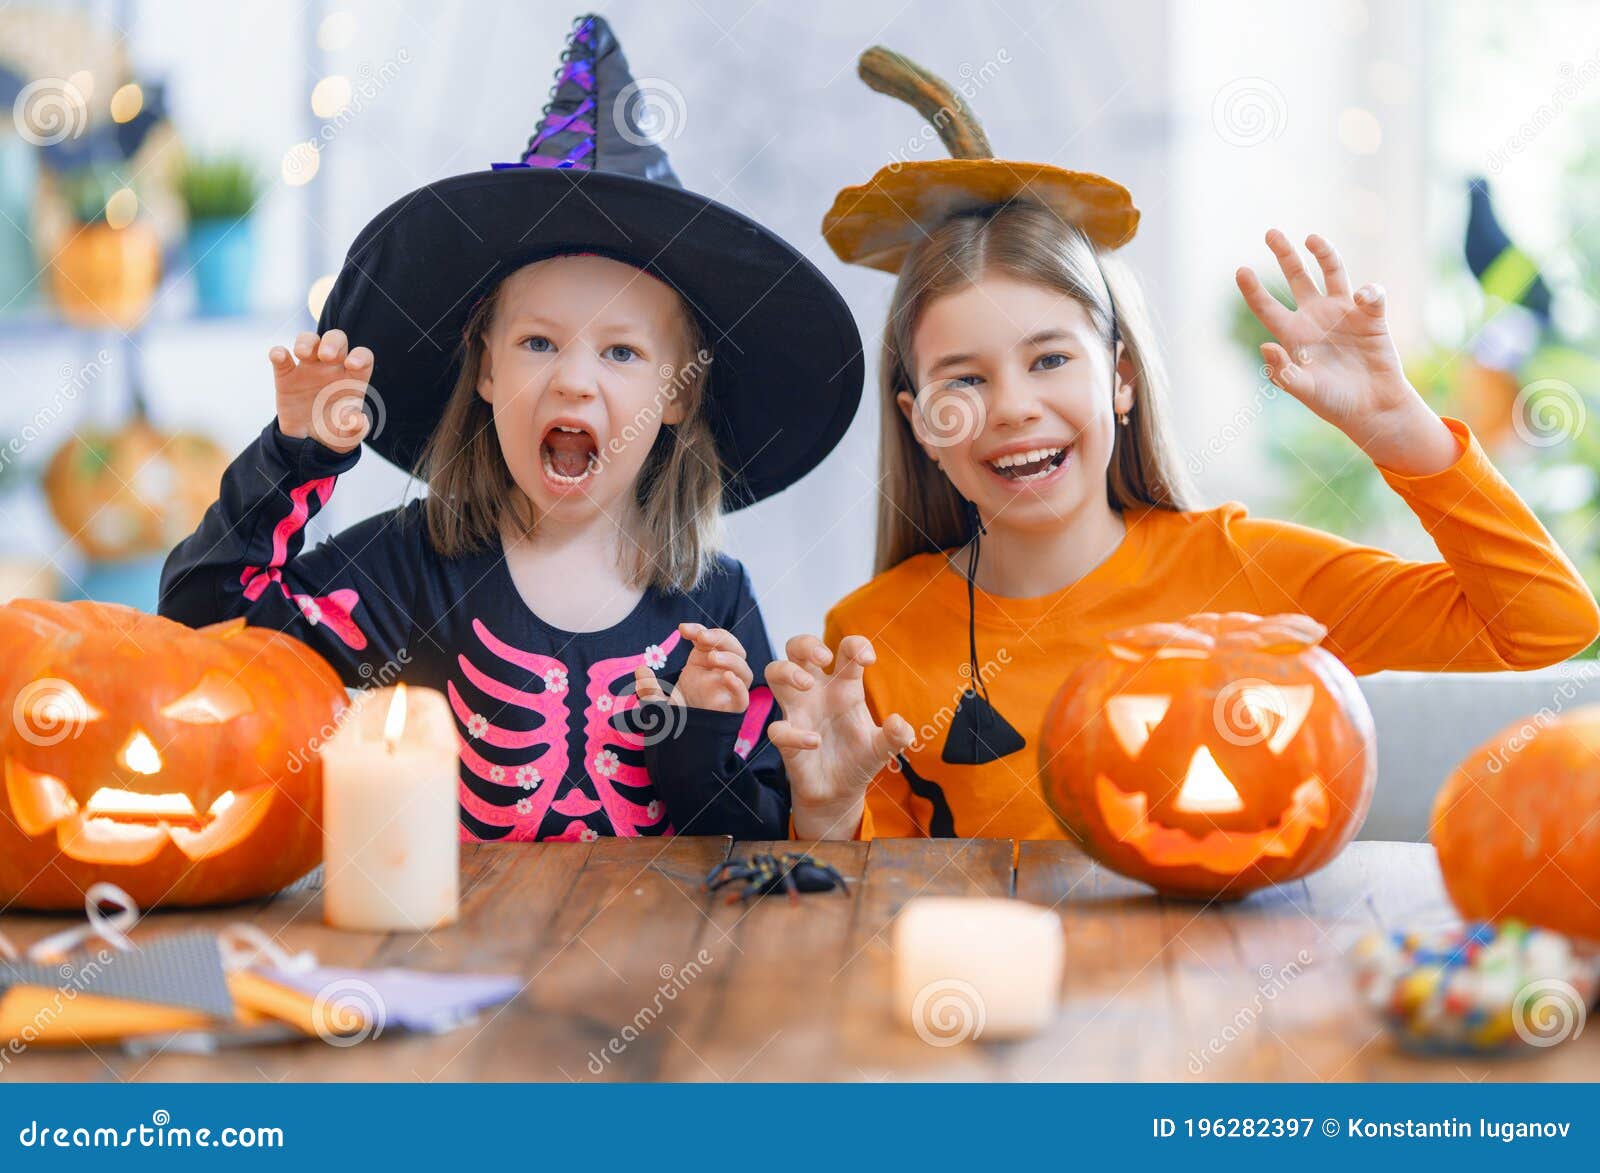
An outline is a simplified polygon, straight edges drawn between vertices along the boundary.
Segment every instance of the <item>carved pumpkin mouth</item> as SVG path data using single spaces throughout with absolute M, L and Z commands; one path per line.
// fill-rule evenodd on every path
M 1098 808 L 1106 826 L 1115 837 L 1135 849 L 1149 863 L 1166 867 L 1198 866 L 1221 875 L 1234 875 L 1265 857 L 1291 858 L 1300 851 L 1311 831 L 1328 826 L 1331 813 L 1326 788 L 1319 776 L 1312 775 L 1293 790 L 1290 803 L 1276 824 L 1257 831 L 1232 831 L 1214 827 L 1201 834 L 1151 821 L 1149 814 L 1149 797 L 1146 793 L 1124 791 L 1103 774 L 1097 775 L 1095 785 Z
M 272 783 L 221 794 L 204 813 L 196 810 L 188 796 L 180 793 L 146 793 L 101 786 L 83 804 L 73 797 L 65 783 L 54 775 L 33 771 L 8 756 L 5 763 L 5 781 L 12 812 L 21 831 L 32 838 L 55 832 L 59 850 L 69 858 L 87 863 L 133 866 L 151 861 L 170 843 L 195 862 L 219 854 L 250 836 L 264 820 L 272 801 Z

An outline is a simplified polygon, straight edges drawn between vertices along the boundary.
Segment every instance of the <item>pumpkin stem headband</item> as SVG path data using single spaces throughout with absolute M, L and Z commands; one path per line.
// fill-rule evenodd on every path
M 949 84 L 904 56 L 881 46 L 873 46 L 864 51 L 858 59 L 858 75 L 873 90 L 899 99 L 910 105 L 931 124 L 953 159 L 993 159 L 993 150 L 977 118 L 959 94 Z
M 978 119 L 959 93 L 944 80 L 901 54 L 880 46 L 871 46 L 858 57 L 858 76 L 873 90 L 901 100 L 917 111 L 937 133 L 953 160 L 986 160 L 1001 168 L 1013 166 L 995 158 L 994 151 Z M 1082 224 L 1073 223 L 1085 239 L 1102 284 L 1109 313 L 1112 351 L 1121 337 L 1115 300 L 1096 249 L 1096 241 Z M 988 217 L 1011 202 L 1028 199 L 1031 193 L 1026 189 L 1014 195 L 967 209 L 964 214 Z M 1115 356 L 1113 352 L 1113 393 L 1116 389 Z M 1040 205 L 1061 213 L 1048 202 L 1039 199 Z

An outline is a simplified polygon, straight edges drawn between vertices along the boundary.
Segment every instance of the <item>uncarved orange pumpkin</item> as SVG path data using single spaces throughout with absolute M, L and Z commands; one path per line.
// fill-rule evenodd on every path
M 1372 717 L 1350 671 L 1319 645 L 1326 629 L 1304 615 L 1261 616 L 1236 612 L 1195 614 L 1180 622 L 1149 624 L 1115 633 L 1070 677 L 1047 713 L 1041 744 L 1041 780 L 1048 805 L 1087 852 L 1111 868 L 1171 895 L 1195 898 L 1235 897 L 1306 874 L 1328 862 L 1356 833 L 1370 805 L 1376 767 Z
M 334 671 L 316 652 L 290 636 L 234 621 L 197 630 L 117 604 L 23 600 L 0 607 L 0 702 L 6 705 L 0 728 L 0 906 L 40 909 L 82 908 L 85 890 L 97 881 L 114 881 L 143 908 L 236 902 L 272 893 L 303 875 L 322 859 L 319 741 L 331 734 L 347 699 Z
M 1512 917 L 1600 944 L 1600 706 L 1590 705 L 1562 714 L 1527 720 L 1504 730 L 1467 754 L 1436 796 L 1430 833 L 1450 897 L 1465 917 L 1487 921 Z
M 102 222 L 74 226 L 51 262 L 51 292 L 63 316 L 75 325 L 98 328 L 111 326 L 128 331 L 145 315 L 160 280 L 161 244 L 157 230 L 144 219 L 138 219 L 118 229 Z

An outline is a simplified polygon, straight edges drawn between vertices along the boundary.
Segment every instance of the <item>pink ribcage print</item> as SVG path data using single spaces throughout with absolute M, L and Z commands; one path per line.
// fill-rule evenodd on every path
M 586 817 L 603 810 L 616 836 L 637 836 L 662 824 L 668 814 L 654 794 L 641 758 L 646 735 L 617 727 L 618 717 L 639 707 L 632 677 L 641 664 L 659 671 L 682 639 L 677 631 L 641 652 L 596 662 L 588 669 L 583 714 L 584 756 L 582 766 L 595 792 L 565 782 L 569 765 L 568 734 L 571 717 L 568 667 L 559 659 L 511 646 L 497 637 L 477 618 L 471 624 L 482 646 L 497 659 L 533 674 L 544 682 L 541 690 L 523 690 L 499 680 L 461 653 L 456 662 L 463 682 L 492 702 L 475 711 L 452 679 L 447 685 L 448 698 L 461 729 L 461 761 L 487 791 L 505 801 L 488 802 L 464 782 L 459 790 L 462 806 L 470 815 L 489 826 L 508 829 L 504 840 L 537 840 L 549 814 L 566 817 L 562 830 L 544 837 L 558 841 L 588 841 L 597 837 Z M 769 688 L 755 687 L 733 748 L 740 757 L 748 757 L 775 703 Z M 509 729 L 498 719 L 508 706 L 543 718 L 535 729 Z M 507 765 L 488 759 L 480 746 L 516 752 L 522 764 Z M 461 839 L 471 842 L 475 837 L 463 825 Z
M 666 816 L 658 798 L 641 804 L 621 792 L 619 785 L 635 790 L 649 788 L 649 778 L 642 764 L 625 760 L 619 750 L 636 751 L 628 755 L 638 759 L 645 743 L 642 735 L 615 727 L 614 718 L 638 707 L 638 699 L 632 687 L 633 674 L 642 664 L 659 671 L 682 638 L 675 629 L 668 638 L 638 653 L 596 662 L 589 668 L 584 715 L 585 745 L 585 766 L 616 836 L 638 836 L 642 827 L 654 827 Z M 613 690 L 618 680 L 628 681 L 621 696 Z M 672 833 L 669 826 L 662 833 Z
M 475 818 L 494 827 L 509 827 L 505 840 L 534 840 L 553 801 L 557 813 L 568 813 L 556 798 L 568 769 L 568 670 L 561 660 L 516 648 L 495 637 L 479 619 L 472 620 L 472 628 L 487 651 L 500 660 L 533 673 L 544 682 L 542 691 L 520 690 L 490 676 L 462 653 L 456 661 L 464 679 L 477 691 L 498 703 L 490 713 L 497 713 L 507 706 L 537 714 L 543 720 L 535 729 L 524 731 L 504 728 L 488 714 L 471 710 L 452 679 L 447 686 L 449 701 L 461 726 L 461 763 L 491 791 L 506 798 L 505 806 L 485 801 L 463 782 L 460 788 L 461 804 Z M 476 746 L 480 745 L 525 752 L 519 765 L 503 765 L 487 760 Z M 463 825 L 461 839 L 471 841 L 474 837 Z

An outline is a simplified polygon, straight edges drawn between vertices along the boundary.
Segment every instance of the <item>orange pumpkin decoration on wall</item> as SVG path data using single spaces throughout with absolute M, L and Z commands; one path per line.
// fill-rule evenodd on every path
M 51 293 L 59 309 L 69 322 L 82 327 L 132 329 L 147 312 L 160 281 L 161 243 L 155 228 L 141 218 L 119 228 L 100 222 L 74 226 L 51 260 Z
M 1464 757 L 1436 797 L 1430 834 L 1450 898 L 1466 918 L 1488 920 L 1511 917 L 1600 944 L 1600 739 L 1600 705 L 1589 705 L 1555 716 L 1536 717 L 1502 731 Z
M 1041 744 L 1042 781 L 1048 805 L 1087 852 L 1109 867 L 1171 895 L 1195 898 L 1235 897 L 1309 873 L 1329 861 L 1357 833 L 1370 804 L 1376 772 L 1373 719 L 1350 671 L 1319 644 L 1326 632 L 1314 619 L 1292 614 L 1266 617 L 1236 612 L 1195 614 L 1180 622 L 1149 624 L 1108 635 L 1103 648 L 1069 679 L 1047 713 Z
M 58 525 L 87 556 L 97 559 L 135 558 L 164 552 L 195 530 L 209 505 L 217 499 L 221 478 L 231 458 L 214 440 L 195 432 L 160 430 L 140 415 L 112 431 L 91 424 L 77 429 L 53 454 L 41 479 L 47 503 Z
M 0 907 L 81 910 L 86 889 L 98 880 L 116 882 L 144 908 L 233 902 L 270 894 L 305 874 L 322 859 L 319 741 L 330 735 L 347 700 L 331 666 L 293 637 L 233 621 L 197 630 L 116 604 L 23 600 L 0 607 L 0 698 L 10 719 L 0 726 L 5 785 L 0 803 Z

